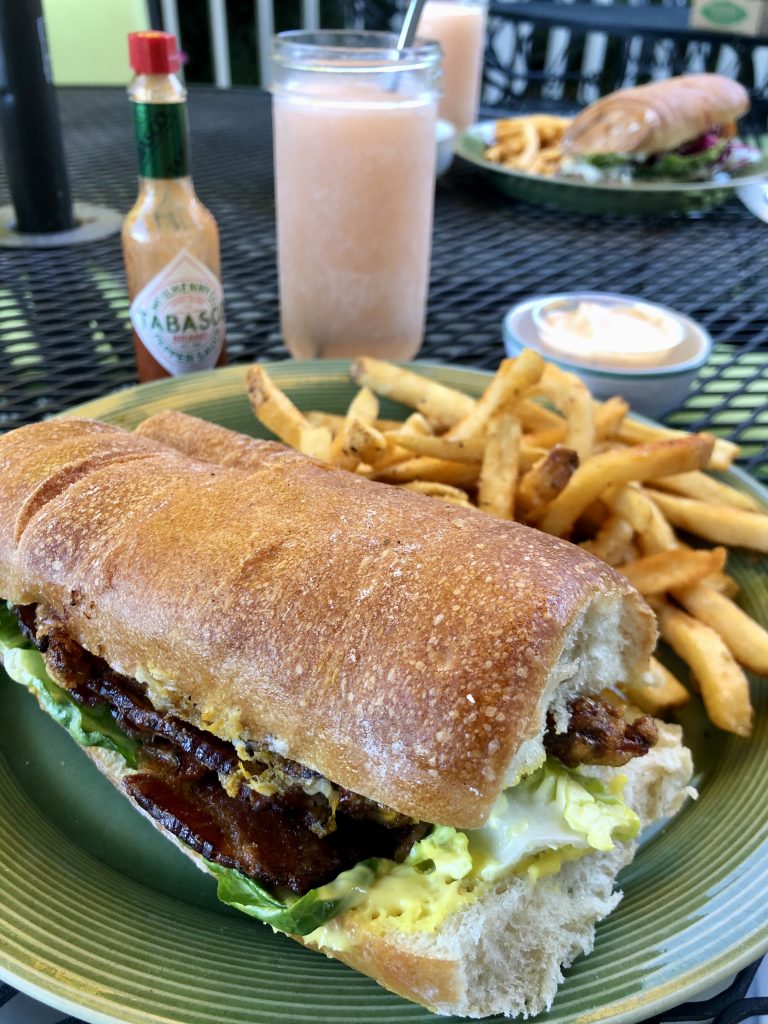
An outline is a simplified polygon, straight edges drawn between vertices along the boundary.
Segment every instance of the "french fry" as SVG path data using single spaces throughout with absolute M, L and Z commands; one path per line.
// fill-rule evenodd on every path
M 312 410 L 304 414 L 307 421 L 314 426 L 325 426 L 329 428 L 334 438 L 342 427 L 346 417 L 344 415 L 328 413 L 316 410 Z M 403 422 L 386 419 L 377 419 L 373 425 L 381 432 L 393 430 L 399 430 L 403 428 Z
M 481 438 L 475 437 L 457 441 L 449 440 L 447 436 L 438 437 L 431 435 L 426 436 L 396 432 L 392 432 L 386 435 L 389 441 L 409 451 L 422 455 L 427 455 L 446 460 L 478 464 L 482 462 L 486 442 Z
M 387 450 L 376 460 L 376 470 L 382 470 L 391 465 L 405 461 L 413 456 L 413 452 L 394 443 L 391 439 L 391 434 L 395 432 L 412 436 L 432 436 L 432 427 L 425 418 L 419 413 L 414 412 L 404 421 L 384 433 L 387 444 Z
M 513 519 L 515 497 L 519 468 L 519 451 L 522 432 L 519 421 L 510 413 L 501 411 L 489 421 L 485 453 L 480 471 L 478 495 L 478 507 L 488 513 L 504 519 Z
M 546 449 L 550 449 L 556 445 L 561 445 L 565 447 L 565 441 L 567 430 L 565 423 L 561 425 L 549 427 L 527 433 L 524 437 L 528 443 Z
M 427 456 L 418 456 L 380 469 L 375 467 L 373 478 L 380 481 L 392 483 L 403 483 L 419 480 L 445 483 L 464 488 L 474 486 L 477 482 L 480 466 L 475 464 L 452 462 Z
M 498 122 L 496 126 L 496 144 L 486 149 L 486 158 L 507 167 L 523 170 L 528 169 L 535 159 L 540 149 L 539 136 L 536 126 L 527 118 L 508 118 Z
M 480 467 L 487 443 L 484 439 L 475 437 L 462 441 L 451 441 L 446 434 L 440 437 L 432 435 L 405 434 L 398 432 L 391 432 L 385 435 L 387 441 L 399 447 L 410 455 L 414 453 L 449 461 L 464 462 Z M 535 463 L 545 457 L 547 453 L 521 443 L 520 454 L 521 467 L 527 469 Z M 377 468 L 381 467 L 383 463 L 377 462 Z
M 529 115 L 528 118 L 537 128 L 542 139 L 547 142 L 551 142 L 553 139 L 561 137 L 571 122 L 572 118 L 560 115 L 542 113 L 538 114 Z
M 649 513 L 648 524 L 639 533 L 639 540 L 641 551 L 647 555 L 662 551 L 670 551 L 678 548 L 680 544 L 674 530 L 652 498 L 651 493 L 643 489 L 639 489 L 638 493 L 641 500 L 645 502 Z
M 449 428 L 469 414 L 475 406 L 475 401 L 467 395 L 415 373 L 370 357 L 360 357 L 352 363 L 350 371 L 352 377 L 359 385 L 367 387 L 379 395 L 391 398 L 422 413 L 437 431 Z
M 367 387 L 363 387 L 357 393 L 350 404 L 347 411 L 346 418 L 350 420 L 357 420 L 369 426 L 376 426 L 379 410 L 379 401 L 375 394 Z
M 685 432 L 640 422 L 630 417 L 625 417 L 617 434 L 617 439 L 631 445 L 648 443 L 659 440 L 690 436 Z M 728 470 L 741 451 L 739 446 L 722 438 L 716 437 L 707 464 L 702 468 L 717 471 Z
M 312 429 L 310 423 L 291 401 L 273 382 L 266 371 L 260 365 L 252 365 L 248 370 L 246 380 L 247 393 L 255 414 L 259 421 L 282 441 L 292 447 L 300 449 L 302 432 Z
M 700 471 L 691 472 L 659 478 L 652 482 L 653 488 L 671 492 L 717 505 L 726 505 L 754 512 L 760 512 L 759 504 L 749 495 L 717 480 Z
M 353 399 L 349 406 L 341 427 L 334 437 L 331 449 L 331 461 L 335 464 L 347 469 L 354 469 L 360 461 L 369 463 L 387 447 L 382 435 L 375 427 L 379 409 L 378 399 L 368 388 L 362 388 Z
M 593 410 L 595 438 L 600 439 L 611 438 L 616 434 L 629 410 L 629 405 L 622 397 L 614 396 L 601 403 L 593 401 Z
M 719 594 L 732 599 L 738 595 L 740 588 L 736 580 L 725 572 L 721 571 L 710 574 L 703 582 L 710 588 L 717 591 Z
M 595 438 L 594 422 L 591 396 L 584 382 L 573 374 L 564 371 L 552 364 L 547 363 L 534 392 L 546 398 L 562 412 L 566 420 L 566 432 L 562 442 L 576 452 L 582 462 L 592 454 Z
M 374 427 L 354 417 L 350 423 L 346 424 L 341 434 L 343 441 L 343 454 L 358 461 L 370 464 L 375 463 L 377 457 L 387 451 L 387 442 L 383 434 Z
M 710 721 L 721 729 L 746 737 L 751 733 L 753 712 L 750 700 L 748 680 L 719 634 L 715 630 L 682 611 L 662 602 L 658 607 L 658 618 L 662 637 L 691 669 L 699 684 L 702 698 Z
M 333 437 L 335 438 L 342 426 L 344 421 L 344 415 L 327 413 L 315 410 L 305 412 L 304 416 L 308 423 L 313 426 L 325 426 L 330 430 Z
M 523 436 L 520 445 L 520 466 L 521 472 L 526 472 L 532 468 L 536 463 L 545 457 L 548 453 L 545 449 L 529 445 Z
M 557 173 L 562 156 L 560 142 L 571 119 L 547 114 L 536 114 L 527 116 L 501 119 L 495 123 L 494 142 L 484 150 L 485 159 L 509 168 L 549 176 Z
M 544 360 L 536 353 L 531 350 L 524 350 L 517 358 L 503 360 L 496 374 L 473 409 L 447 432 L 448 439 L 456 441 L 463 440 L 482 435 L 490 418 L 500 407 L 514 404 L 531 386 L 539 381 L 545 366 Z
M 326 427 L 320 426 L 315 427 L 309 425 L 301 430 L 299 441 L 296 447 L 304 454 L 327 462 L 331 461 L 332 438 L 330 430 Z
M 465 490 L 456 487 L 438 482 L 418 480 L 398 485 L 402 489 L 408 490 L 441 500 L 449 504 L 458 505 L 462 507 L 474 508 Z
M 653 500 L 672 524 L 713 542 L 742 547 L 768 554 L 768 516 L 728 506 L 715 506 L 698 500 L 654 492 Z
M 612 511 L 630 523 L 635 533 L 643 533 L 650 526 L 653 515 L 653 509 L 650 502 L 634 483 L 622 485 L 615 485 L 608 488 L 601 494 L 601 499 L 608 507 Z
M 572 450 L 557 444 L 545 455 L 540 458 L 525 474 L 520 481 L 517 497 L 518 509 L 525 515 L 553 500 L 565 487 L 578 466 L 578 456 Z
M 614 436 L 619 428 L 629 408 L 625 400 L 615 396 L 602 403 L 592 400 L 594 432 L 595 441 L 603 440 Z M 530 439 L 546 448 L 566 440 L 567 428 L 565 422 L 555 423 L 545 421 L 529 429 L 535 430 Z
M 622 557 L 618 560 L 617 564 L 623 564 L 637 560 L 640 556 L 639 550 L 634 540 L 626 546 Z
M 549 147 L 540 148 L 538 153 L 530 163 L 528 169 L 530 173 L 543 175 L 549 177 L 557 173 L 559 169 L 563 154 L 560 146 L 547 146 Z
M 673 596 L 690 614 L 716 631 L 739 663 L 759 675 L 768 676 L 768 632 L 764 629 L 726 596 L 709 586 L 706 581 L 686 587 L 672 590 Z
M 640 593 L 645 595 L 663 593 L 678 587 L 687 587 L 700 581 L 712 572 L 723 569 L 727 555 L 723 547 L 709 550 L 695 550 L 688 548 L 679 548 L 672 559 L 666 551 L 645 556 L 631 563 L 619 564 L 617 570 L 624 574 Z
M 634 535 L 634 529 L 630 523 L 617 514 L 610 514 L 593 539 L 582 542 L 580 546 L 608 564 L 614 566 L 619 564 L 623 558 L 628 545 Z
M 542 431 L 557 427 L 562 428 L 564 437 L 565 425 L 563 417 L 532 399 L 524 398 L 517 402 L 512 409 L 515 415 L 520 419 L 523 429 L 526 433 L 534 431 Z
M 361 388 L 350 402 L 340 428 L 336 431 L 331 448 L 331 462 L 343 469 L 354 469 L 360 461 L 369 461 L 359 454 L 362 447 L 366 447 L 366 439 L 356 436 L 362 431 L 376 423 L 376 418 L 379 414 L 379 401 L 375 394 L 367 388 Z
M 653 656 L 650 660 L 650 674 L 652 678 L 652 685 L 645 686 L 624 691 L 627 700 L 646 713 L 661 717 L 686 705 L 690 700 L 690 692 L 665 666 Z
M 656 476 L 698 468 L 709 458 L 713 438 L 702 435 L 687 435 L 683 437 L 659 441 L 626 449 L 612 450 L 596 455 L 579 466 L 566 487 L 546 508 L 536 523 L 543 531 L 560 536 L 567 534 L 580 514 L 608 485 L 647 480 Z

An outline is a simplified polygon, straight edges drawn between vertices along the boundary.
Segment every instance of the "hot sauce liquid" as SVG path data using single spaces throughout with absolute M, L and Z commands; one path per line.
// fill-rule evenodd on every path
M 220 255 L 218 231 L 215 219 L 197 197 L 190 177 L 185 174 L 178 177 L 141 177 L 138 198 L 123 222 L 122 245 L 129 296 L 132 302 L 145 285 L 162 272 L 179 253 L 185 251 L 209 269 L 220 282 Z M 134 103 L 176 105 L 184 102 L 185 90 L 175 75 L 138 75 L 129 89 L 129 97 Z M 133 337 L 139 380 L 143 382 L 169 376 L 169 372 L 147 349 L 134 328 Z M 226 364 L 226 346 L 224 342 L 215 365 L 220 366 Z M 187 162 L 185 152 L 181 162 Z
M 134 206 L 125 219 L 122 230 L 122 245 L 130 300 L 184 248 L 208 267 L 220 279 L 220 256 L 218 230 L 215 219 L 195 195 L 191 178 L 179 179 L 142 179 L 139 195 Z M 134 329 L 133 336 L 139 380 L 143 382 L 169 376 L 168 372 L 148 351 Z M 222 366 L 227 362 L 225 344 L 215 365 Z

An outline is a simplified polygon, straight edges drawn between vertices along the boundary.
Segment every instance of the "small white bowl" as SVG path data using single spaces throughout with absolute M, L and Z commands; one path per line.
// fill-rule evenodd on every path
M 503 335 L 506 351 L 511 356 L 517 356 L 524 347 L 537 351 L 549 361 L 579 376 L 589 387 L 595 398 L 603 399 L 619 394 L 629 402 L 633 410 L 652 417 L 657 417 L 683 404 L 699 371 L 709 358 L 712 348 L 712 340 L 708 332 L 693 320 L 667 307 L 657 305 L 656 309 L 680 323 L 682 331 L 678 358 L 667 365 L 628 367 L 623 368 L 600 366 L 576 359 L 566 360 L 553 353 L 541 339 L 537 323 L 542 322 L 538 312 L 546 305 L 556 301 L 574 303 L 585 301 L 616 305 L 650 304 L 639 298 L 611 293 L 576 292 L 567 294 L 532 298 L 510 309 L 503 320 Z
M 436 125 L 437 158 L 436 169 L 436 176 L 442 176 L 450 167 L 454 158 L 454 144 L 456 136 L 456 129 L 452 122 L 438 118 Z

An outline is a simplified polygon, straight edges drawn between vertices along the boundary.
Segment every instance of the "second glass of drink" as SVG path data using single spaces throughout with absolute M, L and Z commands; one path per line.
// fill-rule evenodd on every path
M 412 359 L 422 344 L 429 273 L 433 206 L 440 46 L 419 42 L 410 49 L 398 50 L 393 34 L 365 32 L 287 32 L 276 37 L 273 54 L 273 109 L 278 250 L 282 333 L 289 351 L 296 358 L 345 357 L 366 354 L 401 360 Z
M 462 132 L 477 120 L 484 57 L 488 0 L 427 0 L 419 22 L 418 31 L 421 36 L 438 41 L 443 53 L 443 76 L 441 82 L 442 97 L 440 101 L 439 116 L 451 122 L 458 132 Z

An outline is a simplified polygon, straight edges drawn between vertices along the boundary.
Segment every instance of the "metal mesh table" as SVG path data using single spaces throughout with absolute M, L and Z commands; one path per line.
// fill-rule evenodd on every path
M 698 220 L 649 221 L 587 217 L 531 207 L 497 196 L 469 166 L 456 166 L 438 185 L 427 335 L 421 358 L 492 368 L 502 358 L 501 319 L 508 306 L 531 294 L 588 287 L 630 293 L 673 306 L 703 323 L 716 337 L 716 355 L 683 408 L 667 417 L 674 425 L 715 430 L 744 445 L 744 466 L 768 480 L 768 232 L 736 200 Z M 43 251 L 21 250 L 0 252 L 0 428 L 11 428 L 136 381 L 119 238 L 84 247 Z M 279 333 L 269 100 L 260 91 L 193 88 L 190 98 L 193 171 L 198 191 L 219 222 L 231 362 L 287 358 Z M 135 160 L 128 103 L 119 89 L 68 89 L 59 94 L 74 195 L 80 200 L 128 210 L 136 194 Z M 9 201 L 0 176 L 0 203 Z

